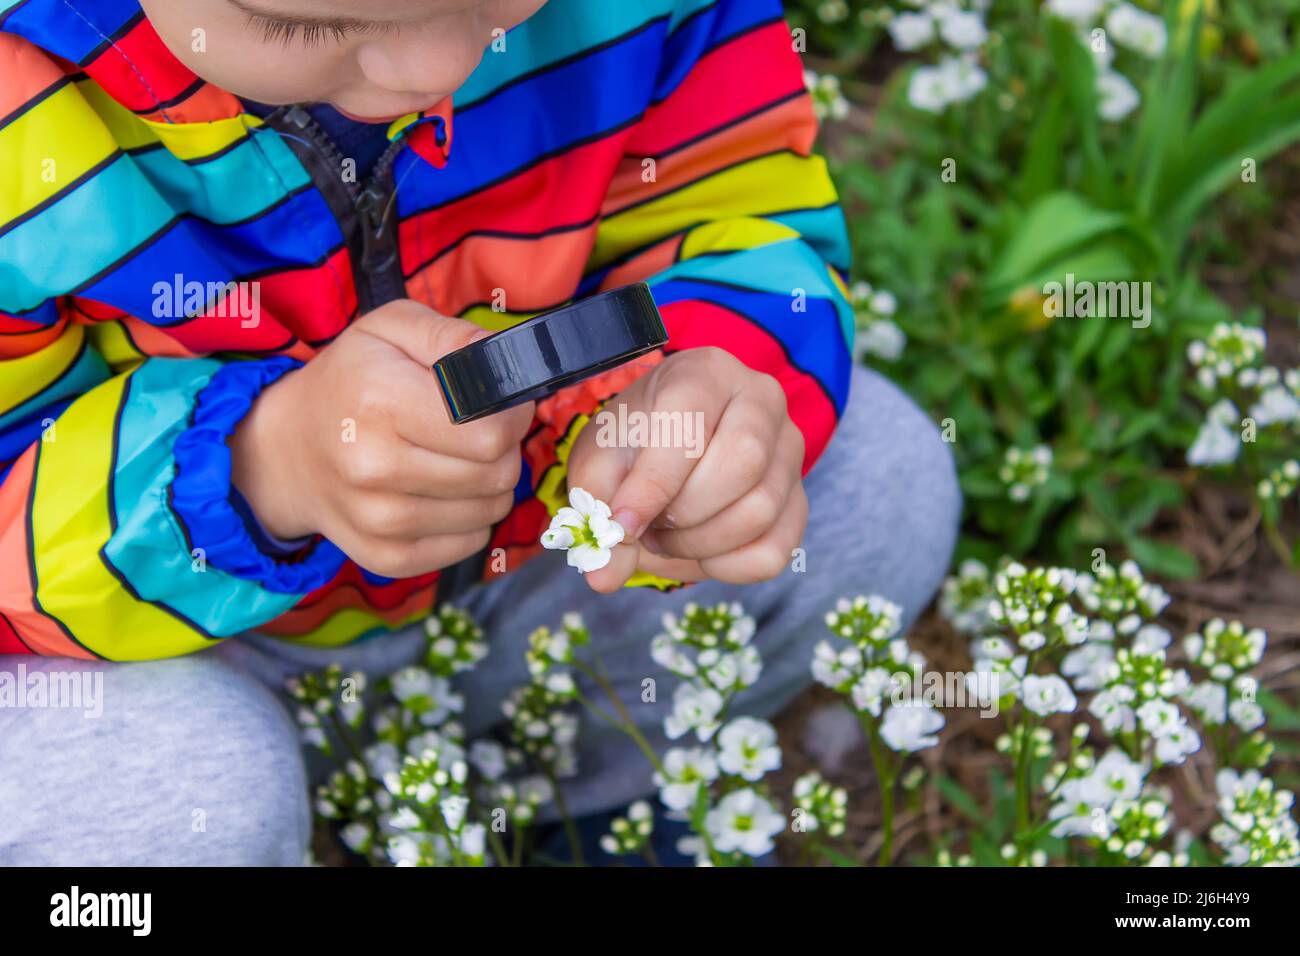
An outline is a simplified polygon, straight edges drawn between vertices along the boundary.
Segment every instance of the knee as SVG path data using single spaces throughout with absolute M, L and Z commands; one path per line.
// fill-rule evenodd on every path
M 833 439 L 807 480 L 811 508 L 807 540 L 820 543 L 833 560 L 826 562 L 842 580 L 843 592 L 868 589 L 902 604 L 909 620 L 927 603 L 947 571 L 960 524 L 962 500 L 951 449 L 934 423 L 899 389 L 877 373 L 855 367 L 849 401 Z
M 6 780 L 0 784 L 0 804 L 24 808 L 0 826 L 0 840 L 27 862 L 102 865 L 298 865 L 305 859 L 310 823 L 305 777 L 296 732 L 285 710 L 264 687 L 208 654 L 146 663 L 110 664 L 50 659 L 26 660 L 27 669 L 63 674 L 72 671 L 101 682 L 102 714 L 50 707 L 0 712 L 0 764 L 6 767 Z M 16 658 L 2 658 L 0 668 Z

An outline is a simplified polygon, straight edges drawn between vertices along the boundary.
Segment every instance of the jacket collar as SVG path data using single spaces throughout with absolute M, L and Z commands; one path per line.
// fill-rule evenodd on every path
M 21 0 L 0 13 L 0 30 L 17 34 L 58 59 L 69 74 L 84 73 L 117 102 L 145 121 L 156 126 L 208 123 L 236 120 L 248 126 L 260 125 L 260 120 L 245 111 L 237 96 L 199 78 L 168 50 L 136 0 Z M 452 130 L 452 100 L 450 96 L 424 112 L 403 117 L 388 127 L 390 141 L 406 135 L 414 152 L 439 169 L 448 161 Z

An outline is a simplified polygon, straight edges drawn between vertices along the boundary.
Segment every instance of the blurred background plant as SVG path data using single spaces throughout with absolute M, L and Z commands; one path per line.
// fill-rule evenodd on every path
M 1268 290 L 1266 270 L 1246 270 L 1224 294 L 1221 271 L 1248 262 L 1254 250 L 1240 242 L 1243 234 L 1268 235 L 1276 205 L 1293 191 L 1297 159 L 1286 148 L 1300 139 L 1300 0 L 1223 4 L 1213 0 L 894 0 L 799 0 L 790 7 L 793 26 L 806 32 L 808 74 L 826 124 L 823 140 L 848 216 L 855 255 L 861 358 L 901 383 L 949 431 L 969 504 L 963 553 L 990 561 L 1003 552 L 1082 562 L 1094 547 L 1118 548 L 1165 577 L 1191 578 L 1200 570 L 1193 553 L 1149 533 L 1159 517 L 1182 506 L 1195 476 L 1186 467 L 1208 407 L 1188 351 L 1226 322 L 1273 333 L 1283 370 L 1295 366 L 1297 304 Z M 1269 481 L 1260 500 L 1274 530 L 1282 528 L 1286 462 L 1294 457 L 1300 405 L 1275 402 L 1278 439 L 1256 447 L 1228 477 L 1247 490 Z M 1092 282 L 1149 283 L 1149 314 L 1083 315 L 1050 307 L 1049 288 Z M 873 306 L 876 289 L 888 289 L 888 314 Z

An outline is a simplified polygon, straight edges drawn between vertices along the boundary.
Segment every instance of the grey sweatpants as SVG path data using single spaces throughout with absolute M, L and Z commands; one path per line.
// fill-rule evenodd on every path
M 119 664 L 0 654 L 0 671 L 95 672 L 102 675 L 102 714 L 40 706 L 0 707 L 0 865 L 296 865 L 305 858 L 310 826 L 307 776 L 296 730 L 278 694 L 285 677 L 336 662 L 377 676 L 416 660 L 423 643 L 422 629 L 414 628 L 330 651 L 298 647 L 260 635 L 247 635 L 190 658 Z M 649 645 L 663 614 L 686 604 L 738 600 L 757 621 L 756 643 L 764 658 L 762 677 L 738 701 L 734 712 L 770 717 L 810 682 L 810 650 L 826 634 L 821 618 L 839 596 L 879 593 L 903 606 L 909 622 L 927 603 L 946 571 L 959 520 L 960 498 L 948 449 L 929 420 L 883 377 L 856 370 L 849 406 L 830 446 L 805 481 L 812 509 L 805 538 L 806 570 L 742 588 L 709 581 L 673 594 L 631 588 L 607 597 L 592 593 L 557 551 L 545 553 L 506 577 L 472 590 L 460 601 L 483 625 L 492 651 L 460 685 L 467 701 L 464 722 L 471 735 L 499 721 L 501 700 L 527 679 L 523 653 L 529 631 L 542 624 L 556 625 L 567 610 L 581 613 L 630 712 L 653 742 L 662 746 L 661 722 L 671 705 L 673 679 L 650 660 Z M 587 719 L 580 738 L 579 774 L 564 791 L 576 815 L 611 808 L 652 791 L 649 766 L 630 741 L 595 719 Z M 641 681 L 655 676 L 658 703 L 641 703 Z

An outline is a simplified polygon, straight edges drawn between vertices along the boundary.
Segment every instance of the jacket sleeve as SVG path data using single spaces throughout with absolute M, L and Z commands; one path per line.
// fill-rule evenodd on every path
M 590 293 L 640 280 L 649 281 L 670 335 L 665 353 L 707 346 L 723 347 L 754 369 L 773 375 L 786 391 L 790 416 L 806 439 L 805 473 L 826 447 L 845 405 L 850 375 L 853 322 L 843 277 L 850 265 L 846 229 L 824 161 L 811 152 L 818 127 L 800 61 L 777 0 L 721 0 L 675 21 L 663 52 L 655 98 L 628 137 L 623 158 L 608 191 L 583 292 Z M 556 465 L 538 485 L 538 495 L 552 513 L 562 502 L 566 451 L 597 405 L 627 385 L 628 372 L 587 383 L 538 412 L 544 427 L 537 441 L 554 440 Z
M 105 329 L 74 320 L 70 302 L 61 299 L 20 315 L 0 313 L 0 469 L 0 651 L 129 661 L 186 654 L 277 617 L 337 573 L 344 557 L 329 543 L 317 540 L 287 561 L 260 550 L 232 502 L 227 437 L 262 388 L 297 365 L 293 360 L 231 361 L 197 358 L 149 358 L 114 368 L 101 350 Z

